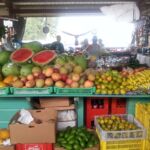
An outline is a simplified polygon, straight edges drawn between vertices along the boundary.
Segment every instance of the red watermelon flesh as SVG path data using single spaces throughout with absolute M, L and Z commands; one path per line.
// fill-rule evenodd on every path
M 41 65 L 45 65 L 52 61 L 56 56 L 56 55 L 55 51 L 51 50 L 45 50 L 40 52 L 39 52 L 35 54 L 32 58 L 32 61 L 37 64 Z
M 30 59 L 33 55 L 33 54 L 32 50 L 25 48 L 21 48 L 15 51 L 11 54 L 10 58 L 12 61 L 13 62 L 17 63 L 21 63 L 25 62 Z

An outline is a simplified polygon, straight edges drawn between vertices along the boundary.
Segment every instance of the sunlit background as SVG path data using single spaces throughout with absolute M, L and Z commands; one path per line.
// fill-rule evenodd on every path
M 99 38 L 97 39 L 102 39 L 103 43 L 105 47 L 127 47 L 131 44 L 132 37 L 134 30 L 134 25 L 133 23 L 123 22 L 119 22 L 112 18 L 100 15 L 95 16 L 89 15 L 90 16 L 85 15 L 87 16 L 75 16 L 57 17 L 47 18 L 50 19 L 48 24 L 46 25 L 49 25 L 49 29 L 50 31 L 54 30 L 54 32 L 49 32 L 48 34 L 44 34 L 43 32 L 43 28 L 45 25 L 45 19 L 41 18 L 34 18 L 34 21 L 32 20 L 33 18 L 27 18 L 25 34 L 24 42 L 35 40 L 37 40 L 43 43 L 43 44 L 47 43 L 51 43 L 55 41 L 56 39 L 56 35 L 61 35 L 62 39 L 62 41 L 66 49 L 69 47 L 74 47 L 75 45 L 75 36 L 78 36 L 79 47 L 80 46 L 84 39 L 87 38 L 89 42 L 89 44 L 91 44 L 91 40 L 94 35 L 95 35 Z M 67 34 L 63 33 L 67 31 Z M 33 36 L 29 36 L 33 34 L 35 35 Z M 40 21 L 36 19 L 41 19 Z M 35 28 L 37 28 L 36 30 L 35 32 Z M 34 26 L 37 25 L 36 27 Z
M 73 17 L 61 17 L 59 20 L 58 26 L 57 30 L 58 34 L 62 35 L 62 41 L 67 44 L 74 44 L 74 38 L 75 37 L 64 34 L 62 31 L 64 31 L 68 32 L 72 34 L 79 35 L 86 32 L 91 31 L 85 35 L 79 37 L 79 43 L 83 41 L 83 39 L 87 38 L 89 41 L 90 44 L 91 42 L 92 36 L 95 35 L 99 38 L 102 39 L 103 43 L 106 47 L 128 47 L 131 42 L 132 37 L 134 29 L 134 25 L 132 23 L 122 22 L 118 22 L 108 17 L 102 16 L 75 16 Z

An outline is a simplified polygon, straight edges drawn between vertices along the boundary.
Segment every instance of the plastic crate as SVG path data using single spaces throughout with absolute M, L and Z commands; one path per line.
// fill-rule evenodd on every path
M 16 144 L 15 146 L 15 150 L 53 150 L 53 144 Z
M 89 128 L 93 128 L 94 126 L 94 117 L 97 115 L 107 115 L 109 110 L 109 99 L 107 98 L 87 98 L 87 100 L 85 102 L 85 115 L 86 127 Z M 97 106 L 95 109 L 94 102 L 97 102 Z
M 117 116 L 121 117 L 123 118 L 130 122 L 135 124 L 135 125 L 140 128 L 135 130 L 118 131 L 106 131 L 101 128 L 97 120 L 97 118 L 100 116 L 95 116 L 95 124 L 97 131 L 98 135 L 100 138 L 101 139 L 105 141 L 116 141 L 120 140 L 118 141 L 125 140 L 142 140 L 140 139 L 144 140 L 146 136 L 146 131 L 142 124 L 136 119 L 132 116 L 134 115 L 114 115 Z M 106 117 L 111 116 L 113 115 L 104 115 L 101 117 Z
M 111 114 L 126 114 L 126 99 L 122 98 L 112 98 L 111 103 Z
M 127 140 L 123 141 L 100 141 L 100 150 L 145 150 L 147 149 L 143 149 L 144 141 L 142 140 Z
M 48 95 L 52 93 L 53 91 L 53 87 L 41 88 L 15 88 L 13 87 L 10 89 L 12 94 L 17 95 L 32 95 L 36 94 L 41 95 Z
M 89 88 L 62 88 L 54 87 L 54 91 L 56 94 L 60 94 L 63 95 L 61 94 L 67 95 L 65 94 L 69 95 L 73 95 L 76 94 L 80 96 L 82 96 L 84 94 L 89 95 L 93 95 L 95 92 L 95 87 Z
M 150 150 L 150 140 L 144 140 L 144 146 L 143 150 Z
M 3 87 L 5 88 L 0 88 L 0 95 L 8 95 L 10 92 L 9 87 Z
M 145 143 L 149 143 L 150 143 L 150 103 L 145 104 L 139 103 L 137 103 L 136 106 L 136 110 L 135 115 L 136 113 L 136 118 L 141 122 L 147 131 L 147 134 Z M 147 147 L 146 145 L 145 148 Z M 150 146 L 149 144 L 148 145 Z
M 144 148 L 142 149 L 146 150 L 150 150 L 150 103 L 146 104 L 141 103 L 137 103 L 136 105 L 135 114 L 136 118 L 142 123 L 145 128 L 146 128 L 147 132 L 146 140 L 144 140 Z

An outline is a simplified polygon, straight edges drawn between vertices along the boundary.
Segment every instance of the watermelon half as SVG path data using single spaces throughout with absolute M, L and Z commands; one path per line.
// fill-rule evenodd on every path
M 42 66 L 47 64 L 53 60 L 57 55 L 55 51 L 51 50 L 43 50 L 45 51 L 41 51 L 35 54 L 32 58 L 32 62 L 34 63 Z
M 33 54 L 32 50 L 31 50 L 27 48 L 21 48 L 17 50 L 12 53 L 10 57 L 11 61 L 15 63 L 23 63 L 29 60 L 33 55 Z

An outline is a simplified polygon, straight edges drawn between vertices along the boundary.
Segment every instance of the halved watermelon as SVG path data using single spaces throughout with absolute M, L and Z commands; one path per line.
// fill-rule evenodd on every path
M 10 57 L 11 61 L 15 63 L 23 63 L 29 60 L 33 55 L 33 54 L 32 50 L 31 50 L 27 48 L 21 48 L 17 50 L 12 53 Z
M 42 66 L 47 64 L 53 60 L 57 55 L 55 51 L 51 50 L 43 50 L 43 51 L 36 53 L 32 58 L 32 60 L 34 63 Z

